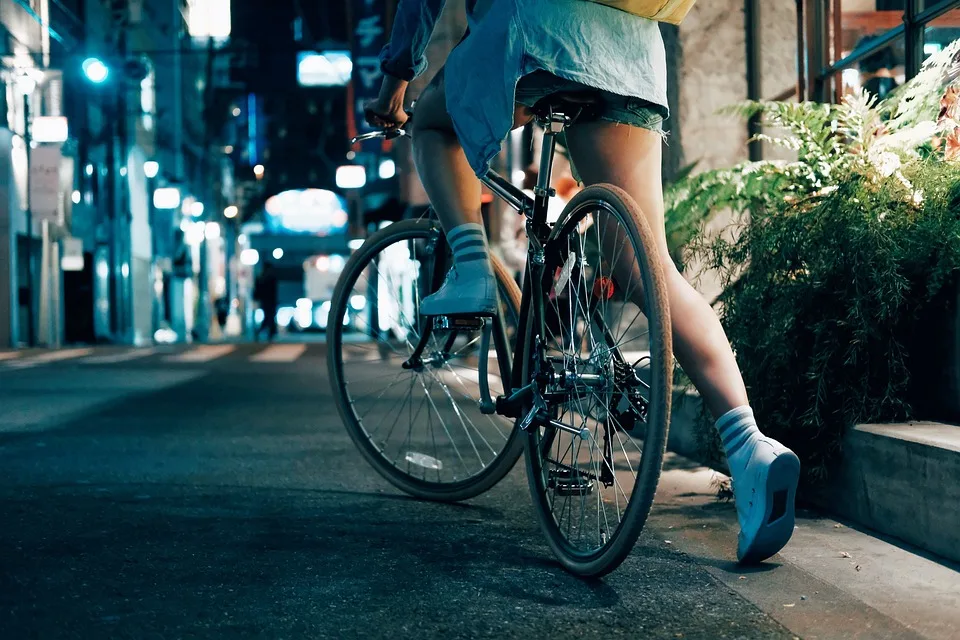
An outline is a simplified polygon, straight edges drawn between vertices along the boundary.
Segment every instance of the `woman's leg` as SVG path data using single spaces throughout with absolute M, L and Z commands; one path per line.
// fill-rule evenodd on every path
M 656 236 L 660 261 L 666 277 L 675 353 L 678 361 L 694 383 L 717 421 L 716 426 L 724 445 L 732 478 L 739 523 L 738 558 L 745 562 L 762 561 L 779 551 L 790 539 L 794 526 L 794 500 L 800 470 L 798 458 L 788 449 L 760 432 L 748 402 L 745 386 L 729 342 L 716 315 L 710 306 L 676 269 L 667 251 L 661 181 L 661 138 L 659 134 L 639 128 L 600 121 L 570 127 L 567 137 L 573 159 L 586 183 L 611 183 L 626 190 L 637 202 Z
M 714 417 L 718 418 L 732 409 L 748 404 L 748 399 L 742 377 L 726 335 L 714 311 L 708 303 L 680 273 L 669 256 L 664 225 L 664 208 L 661 183 L 661 155 L 662 139 L 659 133 L 629 126 L 600 121 L 576 125 L 566 132 L 573 160 L 586 184 L 610 183 L 622 188 L 632 195 L 643 212 L 658 241 L 658 253 L 666 279 L 671 313 L 675 356 L 686 374 L 691 378 Z
M 448 232 L 461 225 L 468 223 L 481 224 L 481 183 L 470 166 L 455 133 L 450 117 L 447 113 L 443 77 L 445 71 L 441 69 L 436 77 L 424 91 L 417 102 L 413 122 L 413 157 L 419 177 L 444 229 Z
M 419 177 L 445 231 L 453 253 L 455 269 L 447 283 L 436 293 L 422 300 L 420 310 L 424 315 L 453 315 L 495 311 L 497 303 L 497 292 L 481 217 L 481 184 L 467 160 L 446 109 L 442 70 L 418 100 L 413 121 L 413 135 L 414 159 Z

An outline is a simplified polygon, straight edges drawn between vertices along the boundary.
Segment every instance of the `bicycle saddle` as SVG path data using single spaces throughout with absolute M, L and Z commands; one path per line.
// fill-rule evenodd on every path
M 539 100 L 530 110 L 537 118 L 547 118 L 552 114 L 561 114 L 573 118 L 592 113 L 602 105 L 603 98 L 599 91 L 573 91 L 569 92 L 560 92 L 549 95 Z

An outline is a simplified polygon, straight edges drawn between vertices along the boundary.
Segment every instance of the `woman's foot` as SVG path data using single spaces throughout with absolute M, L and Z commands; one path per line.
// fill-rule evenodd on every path
M 420 306 L 421 314 L 429 316 L 448 315 L 491 314 L 496 312 L 498 304 L 496 279 L 493 273 L 483 227 L 475 223 L 467 223 L 449 230 L 447 240 L 452 250 L 454 263 L 443 284 L 438 291 L 422 300 Z
M 758 431 L 751 407 L 745 406 L 730 411 L 718 420 L 717 427 L 724 444 L 731 473 L 738 518 L 741 530 L 738 539 L 737 558 L 742 563 L 757 563 L 771 557 L 784 547 L 792 536 L 795 524 L 795 499 L 800 470 L 799 460 L 793 452 L 775 440 L 764 436 Z

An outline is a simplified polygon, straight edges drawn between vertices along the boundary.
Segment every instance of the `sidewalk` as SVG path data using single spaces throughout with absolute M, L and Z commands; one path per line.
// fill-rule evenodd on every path
M 943 561 L 829 518 L 805 511 L 798 514 L 797 528 L 790 544 L 773 560 L 756 569 L 741 568 L 734 562 L 737 528 L 734 503 L 717 501 L 717 480 L 726 477 L 675 454 L 668 454 L 648 528 L 662 536 L 664 544 L 690 556 L 692 560 L 705 566 L 716 579 L 797 635 L 806 639 L 898 639 L 919 638 L 955 640 L 960 632 L 960 568 Z

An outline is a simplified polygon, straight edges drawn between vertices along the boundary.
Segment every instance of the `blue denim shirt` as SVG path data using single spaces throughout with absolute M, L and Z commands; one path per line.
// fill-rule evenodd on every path
M 667 109 L 665 51 L 657 23 L 607 6 L 583 0 L 490 0 L 483 15 L 478 15 L 477 0 L 466 0 L 470 35 L 454 49 L 447 62 L 445 76 L 447 107 L 467 158 L 478 175 L 485 173 L 512 126 L 515 88 L 519 78 L 538 70 L 621 95 L 640 98 L 661 107 L 666 117 Z M 380 53 L 383 72 L 409 81 L 427 69 L 424 52 L 446 0 L 400 0 L 389 44 Z

